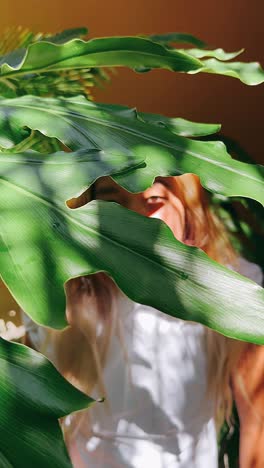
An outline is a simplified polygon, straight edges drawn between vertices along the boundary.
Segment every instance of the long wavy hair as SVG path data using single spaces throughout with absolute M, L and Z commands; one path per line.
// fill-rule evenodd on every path
M 55 364 L 61 373 L 72 383 L 87 394 L 91 394 L 95 388 L 100 395 L 107 395 L 103 380 L 103 369 L 106 363 L 110 342 L 115 333 L 120 339 L 120 347 L 125 356 L 126 344 L 122 342 L 122 331 L 117 311 L 116 300 L 119 291 L 113 281 L 105 274 L 100 273 L 87 277 L 82 277 L 70 280 L 66 285 L 67 307 L 66 313 L 69 326 L 62 331 L 51 330 L 49 334 L 49 344 L 53 346 Z M 185 209 L 185 237 L 192 240 L 193 244 L 203 250 L 213 259 L 222 264 L 236 268 L 237 264 L 237 256 L 233 249 L 223 225 L 210 209 L 207 195 L 201 185 L 198 177 L 192 173 L 175 177 L 175 190 Z M 208 358 L 208 395 L 212 394 L 215 402 L 215 410 L 219 421 L 230 417 L 232 406 L 231 376 L 239 357 L 243 344 L 239 342 L 223 336 L 206 328 L 206 350 Z M 77 199 L 73 199 L 68 203 L 71 208 L 79 207 L 91 199 L 91 189 Z

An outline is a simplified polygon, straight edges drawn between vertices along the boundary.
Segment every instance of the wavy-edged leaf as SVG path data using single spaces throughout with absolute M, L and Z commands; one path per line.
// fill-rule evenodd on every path
M 64 206 L 67 199 L 71 198 L 71 194 L 79 195 L 83 193 L 92 182 L 102 175 L 110 175 L 131 170 L 143 162 L 142 158 L 133 158 L 128 155 L 112 154 L 94 150 L 81 150 L 74 153 L 68 153 L 60 152 L 53 155 L 42 155 L 33 151 L 17 154 L 6 154 L 0 153 L 0 184 L 3 189 L 3 199 L 10 194 L 10 205 L 1 204 L 0 211 L 0 224 L 5 221 L 6 215 L 9 220 L 5 229 L 10 230 L 8 238 L 6 238 L 4 233 L 0 231 L 0 251 L 5 267 L 0 263 L 0 274 L 8 284 L 12 283 L 12 293 L 25 310 L 30 313 L 34 319 L 55 325 L 62 324 L 64 317 L 54 315 L 55 299 L 54 306 L 49 304 L 50 309 L 48 313 L 51 318 L 49 323 L 41 314 L 41 300 L 47 303 L 49 295 L 56 294 L 56 289 L 51 287 L 51 283 L 57 279 L 57 266 L 48 260 L 48 252 L 44 253 L 49 245 L 49 236 L 48 231 L 38 229 L 40 218 L 47 217 L 46 222 L 55 233 L 56 238 L 57 224 L 57 213 L 52 206 L 53 201 L 60 202 Z M 32 277 L 26 288 L 20 283 L 24 273 L 20 270 L 19 262 L 10 251 L 11 244 L 17 240 L 17 256 L 29 263 L 35 262 L 32 269 L 39 268 L 39 273 Z M 27 234 L 36 243 L 31 255 L 31 247 L 28 248 Z M 27 218 L 26 224 L 18 231 L 17 229 L 21 220 L 21 215 Z M 41 296 L 33 296 L 28 292 L 36 286 Z M 45 276 L 49 270 L 51 274 L 48 281 Z M 73 262 L 74 269 L 74 260 L 69 257 L 69 263 Z M 68 210 L 63 214 L 69 215 Z M 45 267 L 47 260 L 47 272 Z M 27 211 L 23 210 L 27 206 Z M 58 253 L 60 248 L 58 243 Z
M 1 277 L 23 309 L 37 322 L 57 328 L 65 326 L 65 298 L 63 285 L 70 278 L 102 271 L 108 272 L 122 290 L 134 301 L 150 305 L 173 316 L 202 323 L 230 336 L 264 344 L 263 290 L 254 283 L 212 261 L 199 249 L 186 246 L 175 239 L 170 229 L 161 220 L 149 219 L 110 202 L 94 201 L 79 209 L 71 210 L 60 200 L 76 195 L 78 178 L 73 154 L 68 154 L 73 163 L 65 170 L 65 156 L 61 155 L 63 163 L 59 165 L 56 160 L 54 173 L 49 168 L 52 163 L 52 158 L 38 157 L 38 164 L 28 161 L 28 156 L 19 155 L 12 161 L 13 155 L 7 155 L 5 162 L 1 161 L 0 200 L 0 267 Z M 72 188 L 68 182 L 72 168 L 72 180 L 77 180 Z M 80 175 L 80 190 L 84 186 Z M 64 181 L 65 171 L 68 175 Z
M 161 44 L 141 37 L 127 37 L 108 37 L 88 40 L 74 39 L 61 45 L 46 41 L 41 41 L 30 44 L 26 49 L 16 50 L 0 59 L 0 70 L 2 79 L 18 77 L 22 75 L 40 73 L 50 71 L 58 71 L 69 70 L 73 68 L 110 67 L 122 66 L 129 67 L 142 72 L 157 68 L 168 69 L 172 71 L 192 73 L 204 72 L 221 74 L 238 78 L 244 83 L 252 85 L 262 83 L 264 79 L 264 72 L 259 64 L 252 63 L 242 64 L 238 62 L 232 62 L 225 66 L 221 66 L 221 62 L 213 59 L 205 60 L 200 60 L 186 51 L 168 48 Z M 222 52 L 217 55 L 225 58 L 227 53 Z M 203 54 L 217 54 L 215 51 L 208 51 Z
M 86 408 L 92 404 L 93 400 L 73 387 L 59 374 L 51 363 L 40 354 L 22 345 L 9 342 L 0 338 L 0 383 L 1 397 L 0 420 L 1 441 L 0 456 L 0 466 L 6 468 L 13 467 L 20 468 L 37 466 L 41 468 L 68 468 L 72 466 L 66 450 L 59 424 L 58 419 L 72 412 Z
M 239 55 L 244 52 L 244 48 L 238 51 L 232 52 L 227 52 L 222 49 L 223 48 L 218 48 L 213 50 L 203 49 L 198 49 L 194 48 L 192 49 L 182 49 L 182 51 L 184 51 L 189 54 L 199 59 L 203 59 L 207 57 L 212 57 L 220 61 L 227 61 L 231 60 L 235 58 Z
M 258 62 L 242 63 L 244 62 L 221 62 L 213 58 L 203 61 L 203 66 L 201 70 L 195 71 L 191 71 L 188 73 L 198 73 L 199 71 L 207 73 L 217 74 L 226 76 L 230 76 L 238 79 L 242 82 L 247 85 L 258 85 L 264 82 L 264 70 Z
M 152 41 L 161 43 L 167 45 L 169 45 L 177 43 L 182 43 L 191 44 L 199 48 L 201 48 L 206 47 L 206 43 L 200 39 L 190 34 L 186 33 L 176 32 L 171 32 L 173 33 L 160 34 L 156 34 L 148 36 Z
M 122 116 L 137 117 L 148 123 L 154 124 L 155 125 L 166 128 L 177 135 L 181 136 L 190 137 L 195 137 L 211 135 L 220 131 L 221 129 L 221 124 L 200 123 L 187 120 L 188 119 L 167 117 L 162 115 L 150 113 L 138 112 L 136 108 L 130 108 L 126 106 L 114 104 L 116 105 L 99 104 L 101 108 L 103 108 L 108 111 L 118 114 Z
M 178 136 L 166 129 L 145 122 L 138 118 L 135 109 L 123 108 L 116 106 L 94 104 L 80 97 L 73 99 L 47 99 L 43 100 L 32 96 L 20 98 L 0 101 L 0 136 L 0 146 L 9 147 L 15 143 L 19 143 L 25 136 L 20 134 L 21 129 L 26 133 L 25 127 L 38 130 L 49 137 L 55 137 L 73 150 L 84 147 L 127 155 L 136 156 L 145 160 L 145 168 L 140 168 L 131 174 L 116 176 L 116 181 L 132 192 L 143 191 L 152 184 L 156 176 L 176 175 L 190 172 L 198 175 L 204 187 L 213 192 L 228 196 L 242 196 L 252 198 L 264 204 L 263 175 L 263 166 L 252 165 L 233 160 L 227 152 L 224 143 L 217 141 L 211 142 L 197 141 Z
M 133 68 L 142 66 L 146 66 L 152 68 L 166 68 L 175 71 L 187 71 L 197 69 L 201 67 L 201 62 L 193 57 L 187 54 L 168 49 L 159 44 L 143 38 L 137 37 L 108 37 L 104 38 L 92 39 L 88 41 L 77 39 L 59 45 L 44 41 L 38 42 L 30 45 L 26 51 L 18 50 L 0 59 L 0 65 L 1 75 L 6 77 L 28 73 L 38 73 L 45 70 L 66 70 L 72 68 L 83 68 L 112 66 L 127 66 Z

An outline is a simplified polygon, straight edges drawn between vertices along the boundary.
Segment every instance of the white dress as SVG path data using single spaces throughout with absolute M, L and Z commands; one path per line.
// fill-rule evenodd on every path
M 114 337 L 111 343 L 108 359 L 104 372 L 104 380 L 107 393 L 108 408 L 101 402 L 89 409 L 89 420 L 84 418 L 76 438 L 76 446 L 84 466 L 94 468 L 217 468 L 217 440 L 214 420 L 213 401 L 207 397 L 206 391 L 207 375 L 207 359 L 205 349 L 205 330 L 203 326 L 173 318 L 151 307 L 134 303 L 121 294 L 118 303 L 127 358 L 125 358 L 118 338 Z M 259 268 L 242 260 L 241 273 L 250 277 L 256 281 L 261 281 L 261 274 Z M 43 330 L 32 324 L 29 331 L 32 342 L 37 346 L 42 339 L 40 335 Z M 88 435 L 92 425 L 92 438 Z

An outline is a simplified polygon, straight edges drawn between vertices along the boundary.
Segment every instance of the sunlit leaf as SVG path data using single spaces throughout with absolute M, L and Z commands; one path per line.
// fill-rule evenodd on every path
M 101 108 L 113 113 L 119 114 L 123 117 L 137 117 L 148 123 L 150 123 L 161 127 L 165 127 L 169 130 L 177 135 L 181 136 L 190 137 L 195 137 L 211 135 L 220 131 L 221 129 L 221 124 L 213 124 L 193 122 L 182 118 L 175 118 L 167 117 L 162 115 L 150 113 L 139 112 L 134 108 L 130 108 L 126 106 L 114 104 L 109 105 L 105 104 L 97 104 Z
M 177 71 L 185 71 L 194 70 L 200 68 L 202 62 L 187 54 L 168 49 L 159 44 L 143 38 L 137 37 L 110 37 L 106 38 L 92 39 L 86 42 L 80 39 L 76 39 L 59 45 L 46 41 L 42 41 L 29 45 L 27 50 L 17 50 L 0 59 L 0 68 L 2 76 L 8 76 L 29 73 L 34 73 L 46 70 L 64 70 L 72 68 L 83 68 L 113 66 L 127 66 L 133 68 L 141 66 L 147 66 L 151 68 L 165 68 Z
M 0 237 L 0 270 L 2 278 L 20 305 L 35 321 L 54 327 L 65 327 L 65 306 L 64 283 L 70 278 L 102 271 L 108 272 L 124 292 L 135 301 L 153 306 L 173 316 L 202 323 L 227 335 L 259 343 L 264 343 L 263 291 L 261 287 L 233 272 L 226 269 L 210 259 L 199 249 L 185 245 L 175 239 L 170 229 L 160 220 L 145 217 L 112 203 L 101 201 L 94 201 L 79 209 L 71 210 L 61 200 L 78 195 L 83 187 L 84 176 L 75 161 L 76 155 L 68 154 L 69 162 L 68 166 L 63 154 L 54 156 L 54 172 L 52 168 L 52 157 L 31 154 L 23 155 L 8 155 L 1 160 Z M 90 156 L 91 174 L 90 182 L 96 177 L 97 159 L 93 161 L 91 152 Z M 71 178 L 74 182 L 72 187 L 68 182 Z M 81 185 L 77 191 L 78 179 Z M 58 164 L 60 156 L 62 163 Z
M 179 72 L 195 73 L 202 72 L 215 73 L 234 77 L 249 85 L 258 84 L 264 82 L 264 72 L 260 65 L 255 63 L 248 63 L 230 62 L 224 66 L 220 60 L 229 60 L 241 52 L 228 53 L 220 49 L 208 51 L 191 49 L 190 53 L 186 50 L 169 48 L 160 43 L 141 37 L 123 37 L 109 37 L 94 39 L 87 41 L 80 39 L 73 39 L 65 43 L 59 44 L 47 41 L 39 41 L 31 44 L 25 49 L 18 49 L 0 58 L 0 79 L 18 77 L 27 74 L 33 74 L 47 72 L 69 70 L 75 68 L 85 69 L 93 67 L 113 67 L 124 66 L 143 72 L 158 68 Z M 209 55 L 219 59 L 202 60 Z M 201 57 L 196 59 L 195 55 Z
M 264 82 L 264 70 L 258 62 L 242 63 L 244 62 L 221 62 L 213 58 L 212 59 L 204 60 L 203 62 L 203 66 L 200 70 L 194 71 L 189 72 L 192 73 L 198 73 L 199 71 L 207 73 L 218 74 L 232 77 L 237 78 L 245 84 L 250 85 L 256 85 L 260 84 Z
M 129 175 L 116 176 L 116 180 L 130 191 L 143 191 L 152 184 L 156 176 L 177 175 L 183 173 L 196 173 L 200 178 L 202 183 L 208 190 L 228 196 L 243 196 L 255 199 L 261 203 L 264 203 L 263 176 L 263 167 L 244 163 L 232 159 L 227 152 L 224 144 L 218 141 L 208 142 L 191 140 L 174 134 L 169 130 L 145 122 L 137 116 L 135 109 L 123 108 L 116 106 L 94 104 L 80 97 L 72 99 L 42 99 L 31 96 L 27 96 L 20 98 L 0 101 L 0 146 L 8 148 L 24 139 L 26 135 L 26 128 L 38 130 L 45 135 L 56 138 L 74 150 L 84 147 L 93 149 L 97 148 L 103 151 L 138 157 L 145 160 L 145 168 L 141 168 Z
M 182 51 L 184 51 L 189 54 L 199 59 L 203 59 L 207 57 L 212 57 L 220 61 L 228 61 L 236 57 L 241 54 L 244 50 L 244 49 L 234 52 L 227 52 L 222 49 L 223 48 L 218 48 L 213 50 L 201 49 L 197 49 L 193 48 L 195 49 L 182 49 Z

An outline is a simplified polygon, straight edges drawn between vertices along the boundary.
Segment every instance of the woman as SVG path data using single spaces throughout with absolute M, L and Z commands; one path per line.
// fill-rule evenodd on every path
M 75 467 L 95 467 L 166 468 L 170 467 L 187 468 L 217 467 L 217 449 L 216 418 L 220 424 L 224 417 L 229 418 L 232 405 L 232 374 L 244 345 L 215 333 L 201 325 L 172 318 L 153 308 L 132 302 L 121 293 L 110 278 L 101 273 L 90 277 L 84 277 L 72 280 L 67 285 L 67 318 L 70 326 L 62 332 L 49 331 L 32 326 L 29 335 L 32 343 L 52 360 L 65 377 L 82 390 L 96 396 L 106 395 L 106 402 L 80 414 L 66 418 L 64 425 L 66 441 Z M 167 224 L 179 241 L 200 247 L 213 259 L 257 281 L 261 280 L 258 267 L 238 258 L 229 242 L 223 227 L 210 211 L 206 197 L 197 176 L 189 173 L 182 176 L 164 178 L 158 177 L 152 187 L 139 194 L 132 194 L 121 188 L 109 177 L 100 178 L 92 188 L 92 198 L 114 201 L 142 215 L 160 218 Z M 70 205 L 75 208 L 79 203 L 73 200 Z

